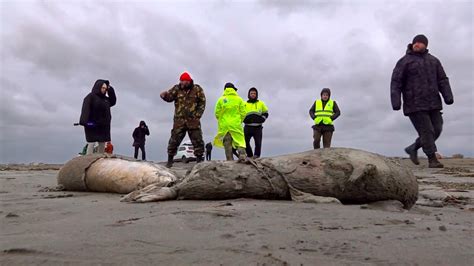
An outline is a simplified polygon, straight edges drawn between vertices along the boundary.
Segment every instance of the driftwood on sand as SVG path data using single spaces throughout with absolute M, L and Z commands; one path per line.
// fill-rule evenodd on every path
M 128 193 L 152 184 L 159 186 L 165 186 L 172 182 L 177 180 L 176 175 L 163 166 L 147 162 L 137 161 L 133 159 L 121 156 L 104 154 L 93 154 L 74 158 L 66 163 L 60 170 L 57 177 L 58 185 L 62 186 L 65 190 L 76 191 L 94 191 L 99 192 Z
M 132 192 L 124 197 L 122 201 L 131 202 L 144 202 L 168 200 L 200 199 L 204 200 L 241 198 L 272 199 L 292 200 L 308 202 L 324 202 L 365 203 L 386 200 L 398 200 L 408 209 L 416 202 L 418 193 L 418 185 L 416 179 L 410 170 L 400 165 L 398 161 L 380 155 L 359 150 L 344 148 L 330 148 L 255 160 L 250 160 L 246 163 L 242 163 L 223 161 L 215 161 L 198 164 L 182 179 L 165 187 L 161 184 L 152 184 L 142 189 Z

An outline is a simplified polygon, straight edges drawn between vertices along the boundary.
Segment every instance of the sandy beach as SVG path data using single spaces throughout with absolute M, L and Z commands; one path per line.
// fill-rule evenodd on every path
M 60 165 L 0 165 L 0 221 L 1 227 L 0 250 L 0 265 L 21 265 L 30 264 L 41 265 L 74 264 L 127 265 L 230 265 L 474 265 L 474 159 L 442 159 L 445 169 L 428 169 L 424 160 L 421 166 L 412 166 L 408 160 L 404 160 L 405 165 L 412 168 L 420 184 L 419 202 L 409 211 L 402 209 L 399 202 L 384 202 L 362 205 L 317 204 L 245 199 L 218 201 L 171 201 L 155 203 L 137 204 L 119 202 L 122 195 L 86 192 L 52 191 L 56 184 L 56 176 Z M 175 169 L 182 174 L 195 164 L 177 164 Z

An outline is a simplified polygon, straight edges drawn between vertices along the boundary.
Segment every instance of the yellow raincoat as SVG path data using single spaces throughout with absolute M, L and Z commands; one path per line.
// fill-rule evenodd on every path
M 231 134 L 233 141 L 233 148 L 246 148 L 245 138 L 243 130 L 242 123 L 246 115 L 246 105 L 244 101 L 233 88 L 226 88 L 222 97 L 219 98 L 215 107 L 215 115 L 218 122 L 218 133 L 214 140 L 214 145 L 218 147 L 224 147 L 223 143 L 223 139 L 227 132 Z

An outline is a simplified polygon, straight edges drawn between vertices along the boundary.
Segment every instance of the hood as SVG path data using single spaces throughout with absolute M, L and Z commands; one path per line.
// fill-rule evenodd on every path
M 329 94 L 329 100 L 331 96 L 331 92 L 329 88 L 323 88 L 321 91 L 320 95 L 323 96 L 321 95 L 325 92 Z
M 238 96 L 237 91 L 233 88 L 225 88 L 223 95 L 226 96 Z
M 93 93 L 99 96 L 104 97 L 105 95 L 101 93 L 101 88 L 104 83 L 108 86 L 109 86 L 109 82 L 108 80 L 98 79 L 95 83 L 91 91 Z
M 144 121 L 140 121 L 139 126 L 140 128 L 143 124 L 144 127 L 146 125 Z
M 258 90 L 254 87 L 253 87 L 249 89 L 248 94 L 248 101 L 246 102 L 253 103 L 258 101 Z M 251 91 L 255 91 L 256 93 L 256 98 L 254 99 L 250 99 L 250 93 Z
M 228 88 L 231 88 L 235 90 L 236 92 L 238 90 L 234 85 L 233 83 L 227 82 L 224 87 L 224 90 Z

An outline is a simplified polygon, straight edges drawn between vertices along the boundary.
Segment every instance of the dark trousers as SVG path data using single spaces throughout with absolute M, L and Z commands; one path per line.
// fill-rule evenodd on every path
M 206 160 L 209 161 L 211 160 L 211 151 L 206 151 Z
M 323 139 L 323 147 L 326 148 L 330 148 L 332 139 L 333 131 L 326 131 L 318 129 L 313 129 L 313 147 L 314 149 L 318 149 L 320 148 L 321 136 Z
M 180 128 L 175 128 L 171 130 L 171 137 L 170 137 L 167 150 L 168 150 L 168 155 L 175 156 L 177 152 L 178 147 L 181 143 L 187 132 L 188 134 L 194 149 L 194 155 L 197 157 L 202 157 L 204 153 L 204 142 L 202 136 L 202 132 L 201 128 L 189 129 L 186 127 L 178 127 Z
M 254 155 L 259 158 L 261 154 L 262 139 L 263 131 L 263 127 L 261 126 L 246 126 L 245 125 L 244 130 L 246 145 L 246 152 L 248 157 L 252 157 Z M 255 153 L 252 152 L 252 148 L 250 144 L 250 142 L 251 138 L 254 138 L 255 146 Z
M 442 131 L 443 121 L 442 115 L 440 110 L 435 110 L 431 111 L 423 111 L 414 113 L 409 115 L 409 117 L 417 132 L 419 136 L 411 146 L 411 147 L 417 149 L 422 148 L 424 153 L 427 155 L 433 155 L 437 150 L 435 143 Z
M 135 149 L 134 154 L 134 158 L 137 159 L 138 157 L 138 151 L 140 148 L 142 156 L 142 160 L 146 160 L 145 144 L 143 143 L 144 144 L 135 145 L 134 147 Z

